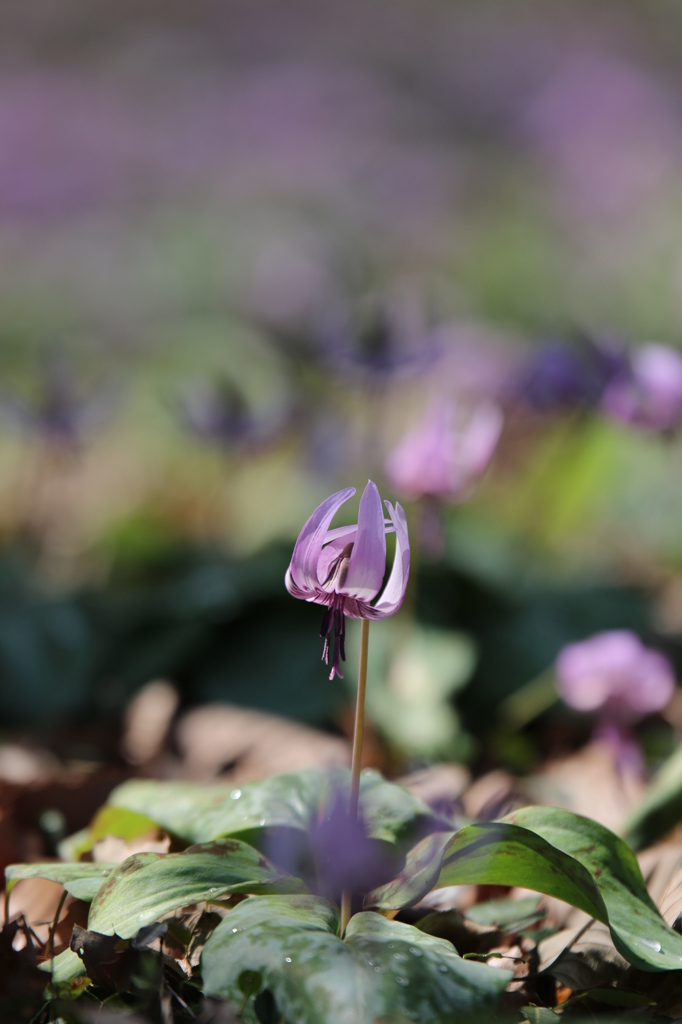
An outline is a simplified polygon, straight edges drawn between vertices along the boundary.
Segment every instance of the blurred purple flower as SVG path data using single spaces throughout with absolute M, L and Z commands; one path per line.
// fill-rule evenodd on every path
M 644 646 L 636 635 L 627 630 L 615 630 L 600 633 L 585 641 L 570 644 L 563 648 L 557 659 L 556 666 L 558 690 L 564 701 L 575 710 L 598 715 L 599 721 L 596 735 L 608 741 L 615 751 L 619 764 L 634 763 L 636 744 L 631 734 L 632 725 L 647 715 L 660 710 L 669 702 L 675 688 L 675 676 L 671 665 L 663 655 Z
M 324 639 L 323 659 L 328 665 L 332 633 L 334 646 L 330 679 L 341 676 L 340 660 L 345 660 L 345 616 L 358 619 L 382 619 L 396 613 L 404 598 L 409 574 L 410 550 L 405 513 L 399 504 L 384 503 L 391 519 L 384 520 L 379 492 L 373 481 L 369 481 L 361 497 L 357 524 L 329 530 L 335 512 L 355 493 L 355 488 L 346 488 L 325 499 L 306 522 L 297 540 L 285 579 L 286 588 L 292 596 L 326 606 L 320 634 Z M 386 568 L 386 533 L 396 531 L 396 551 L 390 577 L 381 597 L 375 605 L 370 604 L 381 588 Z
M 438 331 L 427 324 L 422 306 L 413 294 L 403 292 L 390 294 L 381 301 L 373 300 L 356 304 L 354 309 L 339 307 L 333 317 L 329 317 L 318 325 L 322 348 L 329 363 L 337 370 L 380 385 L 395 376 L 417 372 L 433 365 L 442 352 Z
M 481 402 L 467 415 L 461 416 L 455 402 L 442 400 L 434 403 L 423 418 L 403 439 L 388 457 L 385 469 L 391 485 L 411 499 L 426 497 L 449 498 L 460 501 L 467 497 L 491 461 L 502 431 L 503 417 L 500 407 L 490 402 Z
M 634 351 L 630 359 L 630 374 L 615 379 L 607 388 L 602 399 L 602 408 L 607 414 L 624 423 L 638 425 L 655 431 L 666 432 L 676 428 L 682 421 L 682 354 L 667 345 L 650 343 Z
M 272 414 L 256 415 L 247 402 L 242 392 L 230 381 L 222 380 L 212 384 L 204 383 L 188 386 L 179 398 L 181 420 L 188 431 L 205 440 L 225 447 L 252 450 L 262 446 L 273 440 L 282 431 L 291 415 L 284 409 Z
M 80 392 L 72 366 L 62 355 L 49 354 L 43 363 L 38 381 L 38 390 L 35 400 L 31 401 L 16 393 L 0 392 L 0 415 L 8 424 L 20 432 L 38 437 L 47 443 L 66 448 L 78 446 L 90 434 L 106 425 L 114 415 L 120 400 L 120 389 L 111 386 L 101 387 L 86 395 Z
M 533 351 L 514 376 L 509 391 L 536 412 L 549 412 L 574 407 L 593 407 L 598 404 L 605 390 L 611 382 L 628 374 L 627 357 L 623 349 L 612 342 L 599 340 L 583 335 L 573 345 L 563 341 L 550 342 Z
M 556 169 L 560 182 L 571 208 L 578 213 L 616 214 L 651 194 L 675 165 L 680 150 L 680 125 L 668 97 L 655 80 L 634 65 L 606 55 L 577 54 L 564 63 L 529 105 L 525 119 L 527 131 L 540 152 Z
M 330 792 L 318 820 L 304 833 L 296 829 L 274 828 L 267 831 L 264 837 L 264 853 L 285 872 L 303 878 L 307 885 L 325 898 L 338 902 L 344 889 L 356 894 L 365 892 L 393 878 L 400 869 L 400 857 L 386 843 L 370 838 L 361 812 L 356 818 L 349 813 L 349 793 L 335 780 L 330 780 Z
M 337 901 L 344 890 L 349 890 L 353 893 L 362 893 L 371 889 L 394 876 L 396 872 L 395 860 L 387 854 L 384 846 L 369 837 L 361 814 L 356 817 L 350 814 L 348 795 L 338 791 L 332 798 L 323 818 L 312 827 L 309 833 L 309 841 L 316 867 L 317 881 L 316 887 L 321 896 Z

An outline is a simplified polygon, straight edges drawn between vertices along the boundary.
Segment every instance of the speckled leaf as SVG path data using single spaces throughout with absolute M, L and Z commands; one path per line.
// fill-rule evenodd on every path
M 322 772 L 310 769 L 296 773 L 277 775 L 238 787 L 210 786 L 188 783 L 131 780 L 115 790 L 109 799 L 113 805 L 136 811 L 152 819 L 164 828 L 189 842 L 204 842 L 227 835 L 236 835 L 258 829 L 289 828 L 307 831 L 331 792 L 349 787 L 349 772 L 343 768 Z M 429 808 L 401 786 L 387 782 L 378 772 L 366 771 L 362 775 L 360 803 L 370 836 L 392 842 L 409 828 L 433 818 Z
M 58 846 L 59 856 L 66 861 L 75 861 L 91 850 L 96 842 L 108 836 L 113 836 L 129 841 L 152 835 L 159 830 L 157 823 L 149 818 L 134 811 L 106 803 L 96 814 L 88 827 L 62 840 Z
M 556 1024 L 561 1021 L 561 1017 L 552 1010 L 547 1008 L 531 1006 L 523 1007 L 522 1013 L 524 1018 L 531 1024 Z
M 24 879 L 36 877 L 60 883 L 69 891 L 81 899 L 88 898 L 78 894 L 78 883 L 83 882 L 86 886 L 95 887 L 93 895 L 101 885 L 103 880 L 115 870 L 116 864 L 96 863 L 70 863 L 50 862 L 48 863 L 20 864 L 9 865 L 5 870 L 7 889 L 8 894 L 17 882 Z M 81 891 L 87 891 L 83 886 Z
M 532 831 L 582 864 L 596 881 L 608 913 L 608 921 L 616 948 L 632 964 L 642 970 L 682 970 L 682 937 L 667 925 L 649 896 L 635 854 L 623 840 L 596 822 L 561 809 L 540 807 L 527 807 L 513 813 L 505 819 Z
M 441 832 L 427 836 L 408 852 L 403 870 L 392 881 L 373 890 L 365 895 L 364 906 L 390 910 L 397 910 L 417 903 L 437 885 L 444 853 L 456 833 L 450 832 Z
M 91 903 L 101 888 L 102 882 L 101 877 L 95 876 L 84 878 L 77 878 L 65 883 L 64 887 L 69 894 L 81 901 Z
M 462 960 L 449 942 L 426 935 L 409 925 L 391 921 L 372 913 L 361 913 L 352 918 L 344 942 L 337 937 L 338 920 L 336 908 L 318 897 L 268 898 L 249 899 L 232 910 L 208 940 L 202 956 L 203 989 L 209 995 L 225 998 L 237 1009 L 250 997 L 242 1019 L 253 1021 L 252 1000 L 260 990 L 270 989 L 284 1019 L 301 1024 L 366 1024 L 370 1021 L 417 1022 L 424 1024 L 450 1024 L 454 1016 L 492 1008 L 510 980 L 511 973 Z
M 434 887 L 459 884 L 485 884 L 518 886 L 551 895 L 581 909 L 600 920 L 607 921 L 605 907 L 589 872 L 573 858 L 555 848 L 533 832 L 508 823 L 470 825 L 455 833 L 438 833 L 427 837 L 409 852 L 404 870 L 391 882 L 367 895 L 365 905 L 388 909 L 396 909 L 416 903 Z
M 232 893 L 282 892 L 300 892 L 306 889 L 299 880 L 282 874 L 255 849 L 236 840 L 223 840 L 177 854 L 140 853 L 129 857 L 107 879 L 93 900 L 88 921 L 89 930 L 108 935 L 116 934 L 122 938 L 130 938 L 142 928 L 175 909 L 199 901 L 217 899 Z
M 448 941 L 425 933 L 409 925 L 386 918 L 376 913 L 363 912 L 352 917 L 346 933 L 346 942 L 353 948 L 363 967 L 371 960 L 373 970 L 380 966 L 380 972 L 374 980 L 382 1000 L 381 1017 L 388 1015 L 393 1005 L 400 1005 L 407 1019 L 425 1022 L 452 1021 L 454 1012 L 465 1015 L 494 1005 L 512 977 L 512 972 L 496 969 L 462 959 Z M 396 1000 L 396 984 L 401 992 Z
M 495 927 L 508 934 L 516 933 L 542 920 L 546 915 L 546 909 L 538 909 L 539 897 L 531 897 L 519 899 L 513 899 L 491 900 L 475 904 L 466 911 L 465 916 L 476 924 Z
M 85 968 L 82 960 L 75 952 L 70 949 L 66 949 L 50 961 L 45 961 L 38 968 L 46 973 L 51 974 L 53 983 L 58 984 L 70 982 L 76 978 L 85 977 Z

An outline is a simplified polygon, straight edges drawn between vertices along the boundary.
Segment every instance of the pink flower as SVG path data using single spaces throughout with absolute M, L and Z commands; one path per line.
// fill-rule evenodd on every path
M 331 521 L 342 504 L 355 494 L 355 488 L 346 488 L 325 499 L 306 522 L 296 542 L 285 580 L 286 588 L 292 596 L 325 606 L 320 635 L 325 638 L 323 658 L 328 665 L 332 633 L 334 646 L 330 679 L 340 675 L 340 660 L 345 660 L 345 618 L 381 619 L 394 614 L 400 607 L 404 598 L 409 574 L 410 550 L 405 513 L 399 504 L 394 507 L 386 500 L 389 520 L 384 520 L 379 492 L 373 481 L 368 481 L 360 501 L 358 524 L 329 530 Z M 386 568 L 386 532 L 396 533 L 396 552 L 388 583 L 376 604 L 371 604 L 381 588 Z
M 570 644 L 562 649 L 556 663 L 559 692 L 566 703 L 578 711 L 599 713 L 602 719 L 625 724 L 633 723 L 643 717 L 664 707 L 672 695 L 675 685 L 674 673 L 668 660 L 658 652 L 644 647 L 637 635 L 625 630 L 615 630 L 600 633 L 585 641 Z
M 641 774 L 643 765 L 640 749 L 631 726 L 645 715 L 661 710 L 668 702 L 675 688 L 675 678 L 671 665 L 662 654 L 644 647 L 637 636 L 625 629 L 600 633 L 585 641 L 571 644 L 562 649 L 556 663 L 556 669 L 559 692 L 568 705 L 579 711 L 596 713 L 600 717 L 594 736 L 610 747 L 619 770 Z
M 429 497 L 463 499 L 467 497 L 491 460 L 502 430 L 503 416 L 498 406 L 490 402 L 483 402 L 476 406 L 468 417 L 462 419 L 454 402 L 440 401 L 431 406 L 424 417 L 403 439 L 388 457 L 385 468 L 390 481 L 396 490 L 411 498 Z

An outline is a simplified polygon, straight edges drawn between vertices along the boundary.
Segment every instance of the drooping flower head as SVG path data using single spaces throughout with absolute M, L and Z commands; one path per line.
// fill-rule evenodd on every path
M 323 659 L 329 664 L 330 649 L 333 643 L 331 677 L 341 676 L 340 661 L 345 659 L 345 617 L 360 619 L 381 619 L 396 613 L 404 598 L 409 574 L 410 552 L 406 518 L 402 506 L 384 502 L 390 519 L 385 520 L 378 488 L 369 480 L 360 501 L 358 521 L 355 525 L 329 529 L 331 522 L 338 509 L 355 494 L 355 488 L 346 488 L 325 499 L 306 522 L 297 540 L 285 579 L 286 588 L 292 596 L 325 606 L 321 630 L 324 641 Z M 379 594 L 386 570 L 386 535 L 389 531 L 396 533 L 396 550 L 392 570 L 385 589 L 376 604 L 371 603 Z
M 388 457 L 386 467 L 388 478 L 395 489 L 410 498 L 432 497 L 462 500 L 469 495 L 475 483 L 485 471 L 494 453 L 502 430 L 503 418 L 500 408 L 492 402 L 482 402 L 474 407 L 469 415 L 461 416 L 453 401 L 440 401 L 433 404 L 421 421 L 408 433 Z
M 615 630 L 600 633 L 585 641 L 569 644 L 561 650 L 556 663 L 558 689 L 565 702 L 575 710 L 598 715 L 599 725 L 596 734 L 614 746 L 619 763 L 637 764 L 639 753 L 630 730 L 638 720 L 663 708 L 670 699 L 675 687 L 675 676 L 671 665 L 661 653 L 645 647 L 636 635 L 626 630 Z

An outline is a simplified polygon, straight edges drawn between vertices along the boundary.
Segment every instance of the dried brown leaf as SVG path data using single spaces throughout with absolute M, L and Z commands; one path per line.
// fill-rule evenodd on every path
M 347 766 L 350 762 L 350 748 L 345 740 L 274 715 L 230 705 L 207 705 L 184 714 L 176 728 L 176 740 L 184 761 L 187 775 L 194 778 L 214 778 L 227 766 L 231 766 L 230 778 L 240 782 L 262 778 L 269 775 L 312 767 Z
M 594 922 L 586 927 L 584 923 L 563 930 L 541 942 L 538 947 L 538 969 L 550 973 L 563 985 L 577 991 L 615 982 L 630 968 L 628 964 L 615 948 L 608 927 L 600 922 Z
M 552 806 L 559 806 L 595 820 L 614 831 L 618 832 L 627 815 L 644 793 L 644 784 L 635 774 L 623 774 L 618 771 L 611 750 L 602 742 L 591 742 L 570 756 L 547 764 L 541 772 L 524 781 L 524 790 L 531 801 Z

